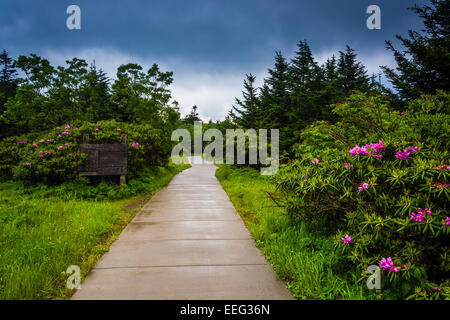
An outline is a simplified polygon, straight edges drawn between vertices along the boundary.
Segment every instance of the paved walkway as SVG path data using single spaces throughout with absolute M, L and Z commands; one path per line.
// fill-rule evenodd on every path
M 293 299 L 282 281 L 277 278 L 272 269 L 256 247 L 247 229 L 214 174 L 217 167 L 210 164 L 193 164 L 192 168 L 186 170 L 174 177 L 170 184 L 155 195 L 136 216 L 86 278 L 72 299 L 258 299 Z

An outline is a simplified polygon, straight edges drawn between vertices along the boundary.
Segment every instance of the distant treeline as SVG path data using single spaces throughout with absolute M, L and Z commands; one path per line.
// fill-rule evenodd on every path
M 158 128 L 168 125 L 174 126 L 180 117 L 176 101 L 171 102 L 171 94 L 168 86 L 173 82 L 173 72 L 162 72 L 156 64 L 145 71 L 142 66 L 132 63 L 121 65 L 117 70 L 117 79 L 113 81 L 100 69 L 94 64 L 89 65 L 85 60 L 75 58 L 66 61 L 66 66 L 53 67 L 48 60 L 33 54 L 26 56 L 19 56 L 16 61 L 9 57 L 5 49 L 0 55 L 0 138 L 34 132 L 44 131 L 59 125 L 79 121 L 97 122 L 103 120 L 112 120 L 131 123 L 146 123 Z
M 368 75 L 366 67 L 358 61 L 355 51 L 348 46 L 336 56 L 330 57 L 322 66 L 317 63 L 306 40 L 300 42 L 293 58 L 288 61 L 280 51 L 276 53 L 274 66 L 268 70 L 268 76 L 260 88 L 255 87 L 255 76 L 249 73 L 244 81 L 243 99 L 236 98 L 236 102 L 227 119 L 239 127 L 248 128 L 280 128 L 280 145 L 285 151 L 297 141 L 301 130 L 316 121 L 323 120 L 333 123 L 339 120 L 336 115 L 331 112 L 333 105 L 341 103 L 355 91 L 371 94 L 384 94 L 394 108 L 402 109 L 408 101 L 419 98 L 423 94 L 432 94 L 439 90 L 448 90 L 450 86 L 450 14 L 450 0 L 431 0 L 432 6 L 410 8 L 423 19 L 424 29 L 422 33 L 409 31 L 409 38 L 397 37 L 403 45 L 403 50 L 396 49 L 390 41 L 386 41 L 387 50 L 392 51 L 397 65 L 395 70 L 381 65 L 382 70 L 397 92 L 390 90 L 377 81 L 377 75 Z

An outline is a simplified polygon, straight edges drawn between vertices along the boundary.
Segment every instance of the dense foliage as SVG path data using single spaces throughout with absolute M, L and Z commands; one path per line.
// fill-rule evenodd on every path
M 20 56 L 13 63 L 4 51 L 5 58 L 0 58 L 2 73 L 7 74 L 0 84 L 0 89 L 4 88 L 3 93 L 3 103 L 0 107 L 0 121 L 1 129 L 0 138 L 32 132 L 37 132 L 50 129 L 64 123 L 73 123 L 77 121 L 95 122 L 114 119 L 121 122 L 138 123 L 145 123 L 160 128 L 167 126 L 173 126 L 178 119 L 177 102 L 173 102 L 174 106 L 169 105 L 171 95 L 167 87 L 173 81 L 171 72 L 161 72 L 156 64 L 145 72 L 140 65 L 131 63 L 119 66 L 117 73 L 117 78 L 112 85 L 104 72 L 92 64 L 89 68 L 86 61 L 76 58 L 66 61 L 67 67 L 59 66 L 55 69 L 49 61 L 34 54 L 27 56 Z M 26 77 L 16 79 L 15 67 Z
M 383 67 L 386 74 L 402 98 L 410 100 L 418 98 L 421 94 L 432 93 L 437 89 L 447 90 L 450 86 L 450 1 L 446 0 L 431 0 L 431 6 L 427 5 L 420 7 L 416 6 L 412 9 L 419 17 L 423 19 L 424 29 L 420 32 L 409 30 L 407 39 L 401 36 L 396 36 L 405 49 L 396 49 L 391 41 L 387 41 L 387 48 L 393 52 L 397 65 L 395 69 L 387 67 Z
M 366 270 L 369 265 L 378 265 L 382 270 L 383 291 L 377 292 L 377 298 L 448 298 L 450 294 L 449 280 L 450 270 L 449 242 L 450 222 L 448 203 L 450 196 L 448 187 L 450 163 L 449 145 L 450 131 L 449 58 L 450 0 L 432 0 L 430 5 L 411 8 L 424 22 L 423 32 L 410 31 L 407 38 L 397 36 L 404 48 L 396 50 L 389 40 L 386 45 L 394 54 L 397 68 L 382 68 L 397 92 L 392 92 L 369 76 L 365 68 L 357 59 L 354 50 L 349 47 L 336 58 L 332 57 L 321 66 L 316 62 L 306 41 L 300 41 L 294 57 L 288 61 L 280 52 L 276 53 L 274 65 L 261 88 L 255 88 L 255 77 L 250 74 L 244 80 L 243 99 L 236 99 L 236 105 L 228 118 L 240 128 L 280 128 L 281 164 L 281 169 L 275 179 L 280 195 L 272 194 L 273 200 L 285 209 L 293 224 L 301 223 L 335 238 L 338 250 L 347 260 L 343 265 L 349 270 L 356 270 L 359 280 L 367 278 Z
M 148 166 L 162 166 L 167 165 L 173 144 L 170 140 L 170 131 L 154 128 L 149 125 L 124 123 L 111 120 L 97 123 L 77 122 L 56 127 L 44 135 L 35 133 L 14 137 L 5 138 L 0 143 L 0 171 L 3 177 L 11 177 L 16 179 L 54 183 L 78 178 L 78 169 L 87 155 L 79 152 L 79 144 L 83 142 L 83 134 L 89 134 L 89 143 L 122 143 L 122 135 L 127 135 L 128 155 L 128 172 L 131 177 L 138 172 Z
M 4 50 L 0 55 L 0 173 L 2 178 L 12 178 L 36 182 L 41 181 L 49 183 L 61 182 L 79 178 L 76 172 L 86 157 L 78 151 L 83 134 L 90 134 L 90 143 L 121 143 L 123 134 L 127 135 L 129 172 L 132 176 L 145 167 L 166 165 L 173 145 L 170 139 L 171 133 L 181 119 L 176 100 L 170 106 L 171 94 L 168 87 L 173 81 L 172 72 L 162 72 L 156 64 L 146 71 L 140 65 L 131 63 L 119 66 L 117 70 L 117 79 L 110 85 L 111 81 L 104 72 L 93 64 L 89 67 L 85 60 L 75 58 L 66 61 L 66 66 L 53 67 L 48 60 L 33 54 L 12 60 Z
M 389 92 L 371 77 L 368 76 L 365 66 L 357 60 L 357 56 L 354 50 L 348 46 L 344 52 L 339 52 L 339 58 L 331 57 L 323 65 L 319 65 L 315 60 L 306 40 L 298 42 L 298 50 L 289 62 L 280 52 L 276 52 L 274 68 L 268 70 L 269 75 L 260 89 L 255 86 L 256 77 L 249 73 L 244 81 L 243 99 L 236 98 L 236 104 L 227 119 L 240 128 L 269 129 L 280 129 L 280 149 L 289 153 L 290 146 L 298 140 L 299 132 L 312 122 L 321 120 L 334 121 L 335 117 L 327 106 L 331 104 L 340 102 L 350 95 L 352 90 L 358 90 L 366 92 Z
M 387 297 L 405 298 L 411 296 L 427 298 L 440 296 L 449 297 L 450 252 L 448 247 L 450 230 L 449 208 L 450 192 L 448 188 L 450 163 L 449 143 L 450 139 L 450 94 L 443 92 L 433 96 L 426 95 L 408 104 L 408 109 L 401 113 L 393 110 L 386 99 L 380 95 L 354 94 L 344 103 L 335 106 L 333 110 L 342 119 L 334 125 L 322 122 L 303 131 L 301 143 L 296 148 L 297 156 L 282 167 L 277 179 L 279 190 L 283 193 L 287 212 L 294 220 L 307 221 L 318 228 L 336 232 L 337 242 L 351 261 L 357 265 L 363 274 L 369 265 L 379 265 L 383 270 L 383 294 Z

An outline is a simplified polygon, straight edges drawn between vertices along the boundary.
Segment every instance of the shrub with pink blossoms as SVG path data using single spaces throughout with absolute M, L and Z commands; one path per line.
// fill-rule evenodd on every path
M 371 156 L 374 157 L 380 158 L 384 157 L 380 153 L 384 152 L 385 149 L 383 148 L 384 144 L 381 140 L 377 143 L 370 144 L 366 144 L 364 147 L 360 147 L 357 145 L 349 151 L 349 152 L 351 156 L 367 155 L 371 152 L 369 151 L 372 150 Z
M 396 155 L 395 156 L 396 158 L 401 160 L 405 160 L 410 156 L 411 152 L 416 152 L 418 151 L 418 147 L 416 146 L 413 148 L 407 148 L 402 152 L 401 150 L 397 151 Z
M 382 292 L 376 292 L 377 298 L 398 299 L 413 297 L 429 300 L 431 284 L 445 288 L 436 298 L 450 297 L 449 265 L 450 219 L 448 215 L 450 194 L 450 176 L 449 167 L 450 115 L 437 111 L 450 105 L 450 94 L 440 92 L 437 96 L 430 96 L 408 103 L 408 112 L 401 118 L 398 111 L 386 107 L 390 104 L 386 98 L 371 95 L 355 94 L 347 102 L 336 105 L 332 111 L 341 117 L 336 124 L 321 122 L 302 131 L 295 153 L 295 158 L 280 167 L 279 174 L 275 177 L 288 216 L 319 230 L 335 229 L 334 236 L 335 242 L 349 266 L 357 269 L 351 272 L 356 276 L 363 275 L 369 265 L 379 265 L 386 271 L 382 279 Z M 353 236 L 352 246 L 344 242 L 342 235 L 347 233 Z M 310 163 L 315 156 L 321 159 L 322 165 L 318 166 Z M 361 145 L 361 141 L 379 141 L 378 144 Z M 312 177 L 302 182 L 304 176 Z M 361 276 L 361 282 L 368 278 Z
M 2 177 L 32 181 L 58 183 L 79 178 L 78 168 L 82 163 L 87 155 L 82 155 L 79 151 L 79 146 L 83 141 L 83 134 L 89 134 L 89 143 L 122 143 L 122 133 L 128 137 L 128 175 L 131 177 L 139 171 L 148 166 L 166 166 L 174 143 L 170 139 L 170 132 L 145 125 L 122 123 L 112 120 L 102 122 L 101 126 L 97 123 L 80 122 L 65 124 L 45 133 L 45 137 L 35 133 L 18 137 L 6 138 L 0 142 L 0 173 Z M 25 142 L 30 141 L 29 145 Z
M 348 235 L 344 235 L 346 236 L 342 238 L 341 239 L 344 244 L 348 244 L 352 242 L 352 238 L 347 234 Z
M 368 189 L 369 185 L 367 183 L 363 183 L 362 185 L 358 187 L 358 190 L 361 192 L 365 190 L 366 189 Z

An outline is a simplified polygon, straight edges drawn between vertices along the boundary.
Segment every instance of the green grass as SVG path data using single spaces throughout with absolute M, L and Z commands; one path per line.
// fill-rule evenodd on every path
M 101 257 L 143 204 L 156 192 L 170 181 L 175 174 L 190 166 L 189 165 L 171 166 L 164 168 L 149 168 L 133 179 L 123 188 L 105 183 L 103 186 L 75 183 L 56 186 L 25 186 L 19 182 L 7 181 L 0 184 L 0 299 L 68 299 L 73 292 L 65 287 L 67 276 L 63 274 L 69 265 L 79 265 L 84 277 Z
M 216 175 L 260 248 L 279 276 L 287 282 L 287 286 L 295 298 L 302 299 L 367 299 L 368 291 L 364 283 L 358 283 L 346 263 L 335 249 L 333 236 L 324 234 L 317 231 L 308 230 L 307 226 L 301 223 L 295 224 L 284 214 L 284 209 L 277 206 L 269 197 L 267 192 L 274 193 L 275 187 L 270 177 L 260 175 L 259 171 L 247 168 L 241 169 L 221 164 L 217 170 Z

